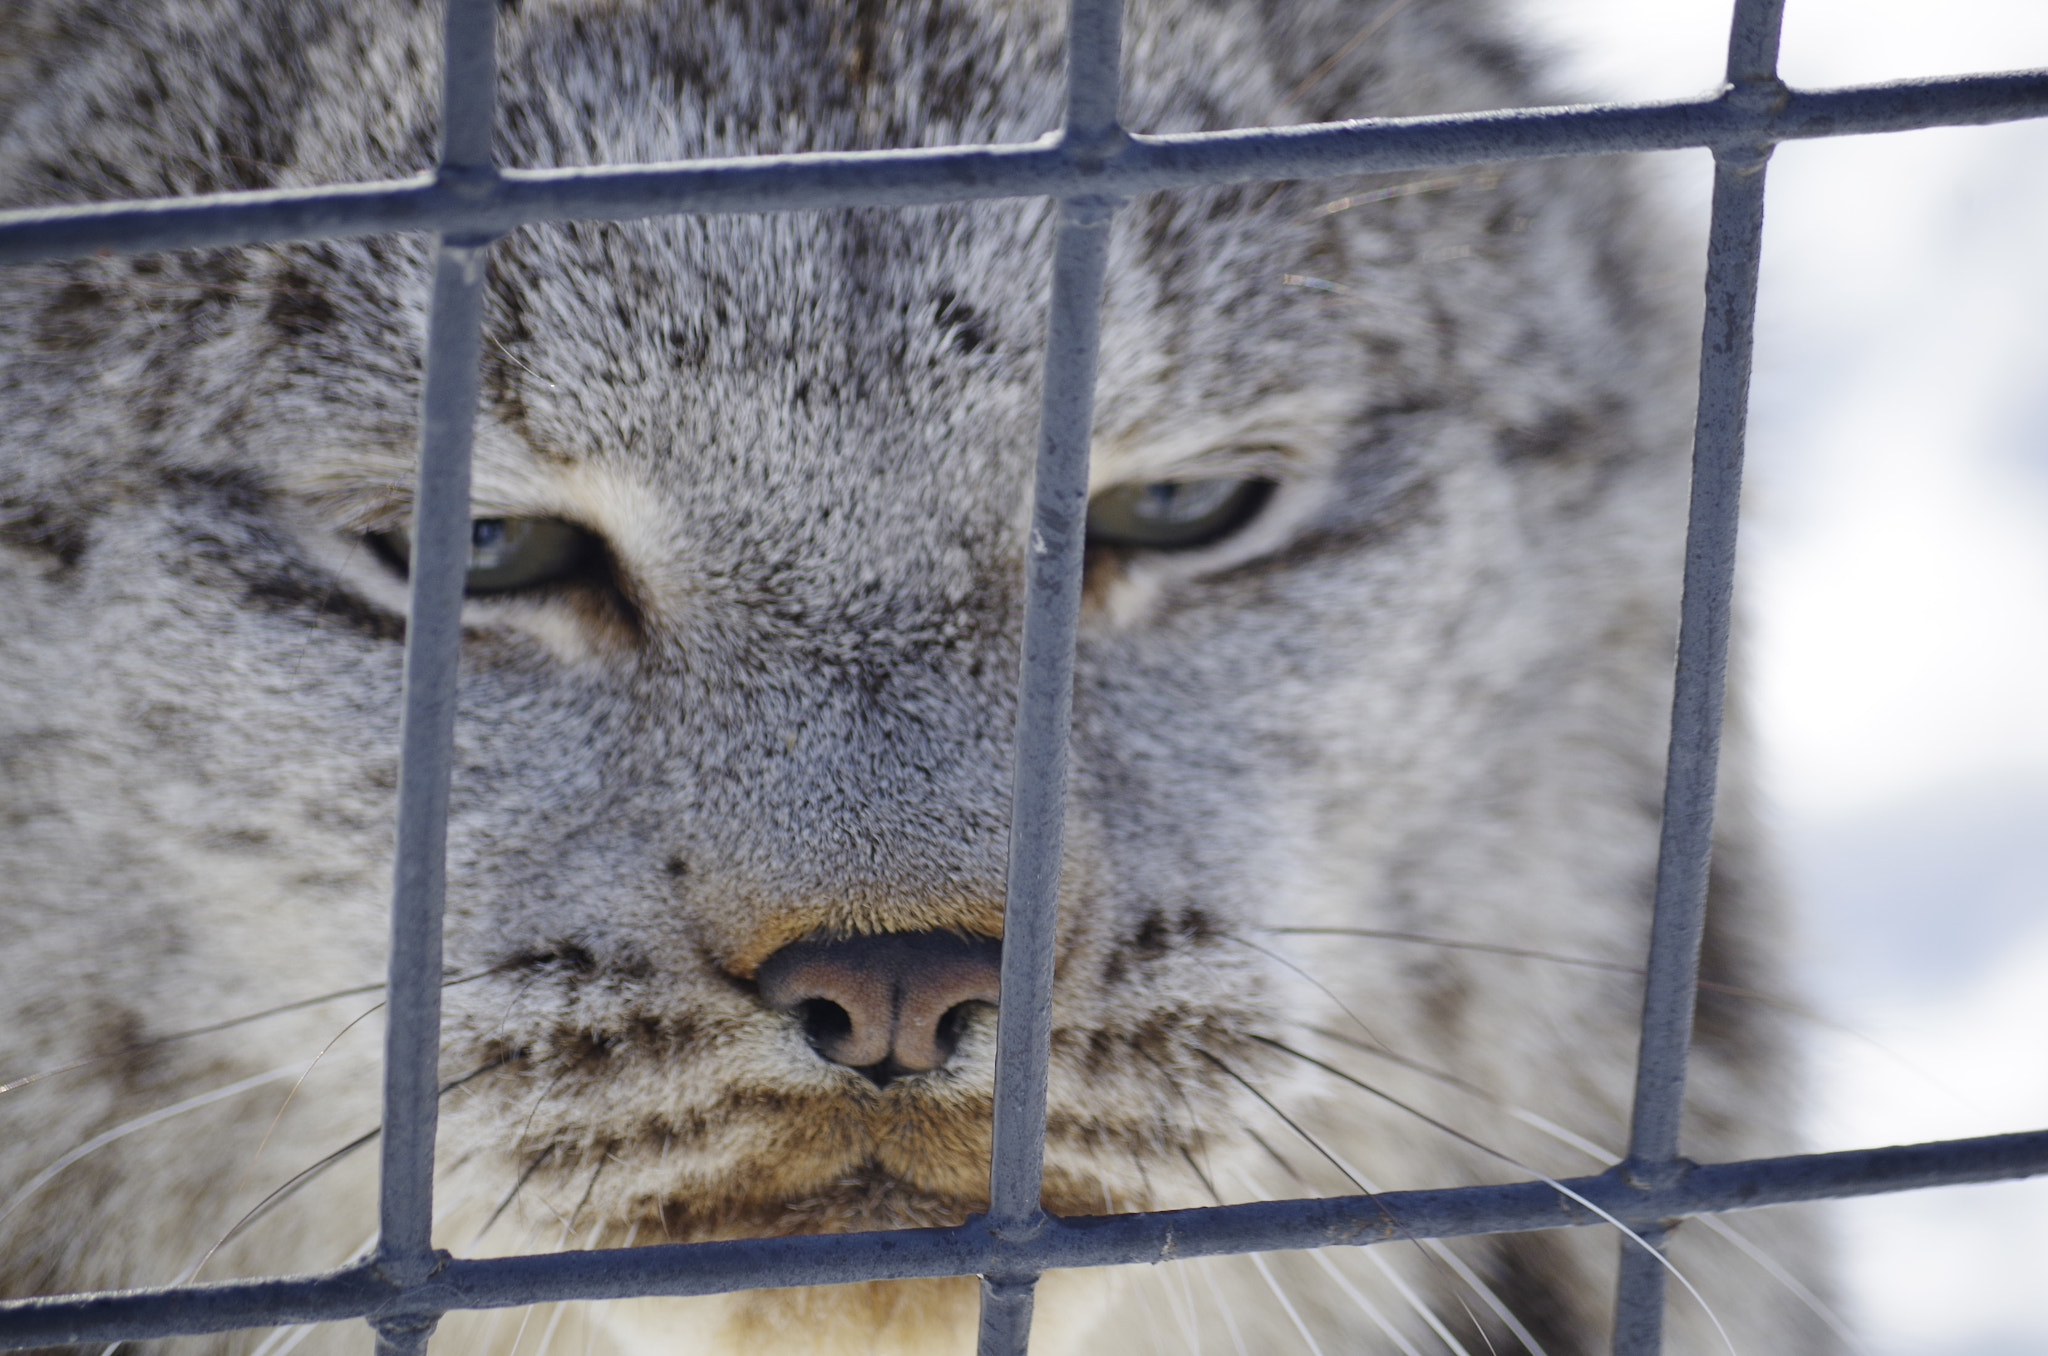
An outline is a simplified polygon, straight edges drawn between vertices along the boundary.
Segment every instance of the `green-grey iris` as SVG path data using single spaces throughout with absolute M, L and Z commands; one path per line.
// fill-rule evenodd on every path
M 471 562 L 465 578 L 465 591 L 472 595 L 512 593 L 562 581 L 585 571 L 598 552 L 597 539 L 589 532 L 563 520 L 548 518 L 506 518 L 474 518 L 471 527 Z M 378 534 L 377 539 L 400 566 L 409 564 L 411 541 L 409 530 Z
M 1090 544 L 1163 551 L 1194 549 L 1214 544 L 1247 525 L 1269 498 L 1275 483 L 1255 476 L 1160 481 L 1115 487 L 1095 495 L 1088 509 L 1087 532 Z

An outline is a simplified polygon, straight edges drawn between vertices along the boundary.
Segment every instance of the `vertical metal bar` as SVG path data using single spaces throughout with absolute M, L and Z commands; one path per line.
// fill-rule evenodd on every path
M 1033 1313 L 1036 1275 L 1017 1278 L 984 1277 L 981 1284 L 981 1305 L 977 1356 L 1026 1356 Z
M 1011 1237 L 1028 1237 L 1039 1229 L 1050 1017 L 1075 645 L 1084 549 L 1089 447 L 1102 289 L 1113 208 L 1108 202 L 1064 202 L 1055 249 L 1046 370 L 1027 567 L 1026 597 L 998 1026 L 989 1226 Z M 1002 1276 L 984 1280 L 980 1356 L 1019 1356 L 1027 1349 L 1033 1276 Z
M 1004 902 L 1004 986 L 995 1024 L 995 1138 L 989 1171 L 990 1223 L 1018 1227 L 1038 1218 L 1038 1180 L 1044 1154 L 1044 1081 L 1053 1020 L 1051 994 L 1067 769 L 1067 739 L 1073 715 L 1073 639 L 1081 602 L 1081 549 L 1087 528 L 1087 440 L 1094 415 L 1096 342 L 1112 210 L 1106 203 L 1063 203 L 1053 258 L 1053 296 L 1024 593 L 1024 667 L 1018 681 L 1018 749 L 1010 828 L 1010 879 Z
M 496 77 L 495 44 L 495 0 L 446 0 L 444 15 L 444 62 L 442 90 L 441 168 L 467 169 L 491 166 Z
M 1100 198 L 1063 201 L 1054 255 L 1032 525 L 1029 539 L 997 1048 L 989 1223 L 998 1234 L 1027 1238 L 1042 1225 L 1041 1193 L 1053 974 L 1075 647 L 1083 565 L 1088 474 L 1102 292 L 1114 203 Z M 1083 154 L 1098 153 L 1116 140 L 1122 0 L 1073 0 L 1069 8 L 1065 141 Z M 1036 1275 L 984 1276 L 978 1349 L 982 1356 L 1023 1356 L 1028 1347 Z
M 1670 1163 L 1676 1156 L 1709 869 L 1725 677 L 1764 185 L 1764 151 L 1733 155 L 1717 153 L 1706 316 L 1672 722 L 1640 1053 L 1628 1161 L 1638 1171 Z
M 1778 58 L 1785 0 L 1736 0 L 1731 21 L 1726 78 L 1730 84 L 1739 86 L 1749 81 L 1777 81 L 1776 63 Z
M 1122 0 L 1070 0 L 1067 30 L 1067 85 L 1063 136 L 1069 141 L 1095 142 L 1118 134 L 1119 125 Z
M 374 1356 L 424 1356 L 436 1322 L 430 1321 L 394 1321 L 375 1324 Z
M 1051 318 L 1028 564 L 998 1034 L 996 1103 L 991 1178 L 991 1216 L 997 1225 L 1022 1225 L 1038 1217 L 1057 896 L 1060 874 L 1067 749 L 1070 731 L 1073 662 L 1085 531 L 1088 459 L 1099 310 L 1112 208 L 1102 203 L 1063 203 L 1053 268 Z
M 1763 216 L 1767 145 L 1716 148 L 1700 376 L 1672 721 L 1639 1054 L 1626 1175 L 1646 1185 L 1666 1181 L 1679 1170 L 1679 1140 L 1710 871 L 1745 432 Z M 1661 1349 L 1666 1270 L 1661 1258 L 1665 1229 L 1622 1240 L 1613 1344 L 1614 1356 L 1655 1356 Z M 1728 70 L 1732 98 L 1767 99 L 1783 94 L 1774 72 L 1784 0 L 1737 0 L 1731 27 Z
M 1622 1238 L 1618 1275 L 1613 1350 L 1619 1356 L 1655 1356 L 1660 1351 L 1668 1273 L 1663 1256 L 1669 1230 L 1663 1228 L 1638 1228 L 1636 1239 Z
M 405 1284 L 423 1279 L 435 1266 L 431 1237 L 434 1145 L 437 1118 L 445 851 L 463 587 L 470 554 L 469 461 L 478 390 L 486 238 L 437 240 L 431 316 L 426 341 L 420 460 L 413 515 L 385 1060 L 378 1266 Z M 494 83 L 494 0 L 450 0 L 445 15 L 443 169 L 488 172 Z M 418 1356 L 432 1327 L 415 1325 L 379 1329 L 379 1349 L 395 1356 Z

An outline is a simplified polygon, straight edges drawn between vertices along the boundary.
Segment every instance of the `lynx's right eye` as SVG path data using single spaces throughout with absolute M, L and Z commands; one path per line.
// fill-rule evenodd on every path
M 1162 481 L 1116 487 L 1095 495 L 1088 507 L 1087 531 L 1088 544 L 1162 551 L 1191 550 L 1217 543 L 1247 525 L 1265 505 L 1275 487 L 1274 482 L 1257 476 Z
M 593 533 L 562 520 L 543 518 L 479 518 L 472 521 L 471 561 L 465 580 L 465 592 L 471 596 L 513 593 L 569 581 L 589 572 L 602 559 L 603 549 Z M 409 529 L 374 534 L 373 539 L 400 570 L 410 564 L 411 534 Z

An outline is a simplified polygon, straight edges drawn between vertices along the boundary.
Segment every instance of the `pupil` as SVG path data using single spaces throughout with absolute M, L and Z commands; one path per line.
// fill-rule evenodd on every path
M 479 519 L 472 522 L 472 552 L 470 569 L 475 570 L 495 568 L 502 565 L 510 544 L 507 539 L 507 522 L 503 519 Z

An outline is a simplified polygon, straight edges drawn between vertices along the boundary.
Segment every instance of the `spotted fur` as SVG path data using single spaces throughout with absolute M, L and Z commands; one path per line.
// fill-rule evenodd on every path
M 1570 162 L 1162 194 L 1129 205 L 1114 234 L 1095 439 L 1097 485 L 1256 473 L 1279 487 L 1250 527 L 1198 552 L 1092 551 L 1081 643 L 1055 1009 L 1046 1205 L 1067 1215 L 1358 1188 L 1439 1185 L 1595 1168 L 1528 1117 L 1608 1147 L 1623 1138 L 1668 687 L 1688 398 L 1687 308 L 1665 243 L 1614 162 Z M 565 517 L 603 537 L 599 576 L 469 607 L 450 856 L 444 1158 L 445 1244 L 482 1252 L 956 1222 L 984 1204 L 992 1021 L 977 1017 L 948 1067 L 881 1088 L 820 1058 L 751 988 L 754 966 L 800 935 L 926 929 L 1000 933 L 1015 665 L 1051 217 L 1040 202 L 529 227 L 492 253 L 475 499 L 479 516 Z M 371 537 L 406 518 L 427 289 L 422 240 L 392 236 L 53 263 L 0 273 L 0 607 L 6 1077 L 92 1061 L 0 1097 L 0 1193 L 135 1116 L 268 1071 L 312 1067 L 108 1143 L 0 1215 L 0 1275 L 12 1294 L 175 1281 L 275 1187 L 375 1125 L 375 995 L 335 999 L 207 1036 L 165 1037 L 379 980 L 391 843 L 404 586 Z M 1060 13 L 1048 0 L 505 0 L 498 150 L 508 166 L 1035 139 L 1057 123 Z M 0 14 L 0 207 L 392 178 L 431 164 L 438 20 L 425 0 L 19 0 Z M 1546 95 L 1481 0 L 1137 0 L 1129 18 L 1127 124 L 1170 132 L 1531 103 Z M 965 1351 L 973 1287 L 949 1281 L 618 1304 L 557 1323 L 450 1318 L 441 1342 L 479 1351 Z M 1791 1148 L 1786 1042 L 1777 1011 L 1741 994 L 1782 992 L 1768 890 L 1732 773 L 1729 842 L 1717 880 L 1688 1152 L 1715 1159 Z M 1460 1243 L 1491 1301 L 1420 1247 L 1385 1249 L 1389 1266 L 1471 1350 L 1600 1351 L 1615 1240 L 1587 1231 Z M 1294 1322 L 1250 1262 L 1183 1276 L 1049 1279 L 1039 1350 L 1291 1350 Z M 202 1278 L 337 1266 L 370 1234 L 365 1154 L 354 1154 L 206 1256 Z M 1396 1350 L 1346 1285 L 1412 1343 L 1442 1341 L 1368 1258 L 1274 1260 L 1285 1302 L 1329 1350 Z M 1827 1350 L 1814 1319 L 1751 1262 L 1689 1225 L 1674 1252 L 1746 1354 Z M 1372 929 L 1563 954 L 1607 969 L 1402 941 L 1278 929 Z M 1791 1221 L 1743 1224 L 1815 1287 L 1815 1248 Z M 1680 1350 L 1719 1349 L 1696 1308 L 1677 1304 Z M 358 1350 L 364 1330 L 346 1324 L 300 1350 Z M 1497 1155 L 1447 1136 L 1387 1097 L 1459 1127 Z M 178 1347 L 257 1351 L 249 1334 Z

